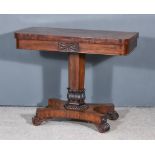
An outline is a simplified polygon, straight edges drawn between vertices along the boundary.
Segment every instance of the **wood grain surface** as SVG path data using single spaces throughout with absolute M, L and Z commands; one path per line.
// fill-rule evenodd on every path
M 76 51 L 79 53 L 94 54 L 115 55 L 125 55 L 129 53 L 136 47 L 137 43 L 137 39 L 139 34 L 136 32 L 124 32 L 114 31 L 92 30 L 72 29 L 54 28 L 32 27 L 15 32 L 15 37 L 17 40 L 17 48 L 23 49 L 34 50 L 54 51 L 55 52 L 73 52 L 71 51 L 62 51 L 58 48 L 59 46 L 58 45 L 60 42 L 66 44 L 78 44 L 80 48 Z

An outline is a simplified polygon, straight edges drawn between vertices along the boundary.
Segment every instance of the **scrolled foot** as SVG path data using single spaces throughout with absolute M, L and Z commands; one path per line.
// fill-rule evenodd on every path
M 106 119 L 103 119 L 101 123 L 98 125 L 97 126 L 98 130 L 100 133 L 104 133 L 108 131 L 109 129 L 110 131 L 110 125 L 108 124 Z
M 32 121 L 33 125 L 38 126 L 43 122 L 43 120 L 36 116 L 35 115 L 32 119 Z
M 119 118 L 119 114 L 115 111 L 111 112 L 108 112 L 107 115 L 107 119 L 112 120 L 117 120 Z

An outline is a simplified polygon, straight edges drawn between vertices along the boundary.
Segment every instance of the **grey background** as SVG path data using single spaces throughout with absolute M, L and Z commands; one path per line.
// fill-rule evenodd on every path
M 73 28 L 94 29 L 124 31 L 136 31 L 140 33 L 140 36 L 138 42 L 138 46 L 133 53 L 127 56 L 115 56 L 87 55 L 86 74 L 86 81 L 85 83 L 87 102 L 112 102 L 119 106 L 155 106 L 155 29 L 154 31 L 155 23 L 155 15 L 0 15 L 0 105 L 26 106 L 47 105 L 47 99 L 51 97 L 65 99 L 66 97 L 67 80 L 68 76 L 67 71 L 67 55 L 62 53 L 53 53 L 21 50 L 17 50 L 13 33 L 16 30 L 32 26 L 47 26 L 56 27 Z

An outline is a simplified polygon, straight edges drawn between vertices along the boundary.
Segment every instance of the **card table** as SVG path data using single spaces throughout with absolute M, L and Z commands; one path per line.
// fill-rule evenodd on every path
M 93 30 L 71 29 L 58 28 L 36 27 L 29 28 L 23 29 L 15 32 L 16 45 L 17 49 L 36 50 L 40 51 L 59 52 L 63 52 L 68 54 L 68 85 L 67 100 L 65 101 L 58 99 L 48 99 L 48 107 L 41 107 L 36 109 L 36 115 L 32 119 L 33 125 L 40 125 L 44 121 L 54 118 L 61 118 L 77 120 L 94 123 L 97 127 L 99 132 L 103 133 L 109 130 L 110 126 L 107 122 L 107 120 L 116 120 L 119 116 L 117 112 L 115 111 L 114 104 L 110 103 L 85 103 L 85 91 L 84 87 L 85 67 L 85 58 L 86 54 L 99 54 L 100 56 L 105 55 L 128 55 L 137 46 L 138 32 L 125 32 L 113 31 Z

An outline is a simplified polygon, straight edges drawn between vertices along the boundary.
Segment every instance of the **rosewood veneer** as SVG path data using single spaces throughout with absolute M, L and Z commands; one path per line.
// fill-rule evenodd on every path
M 138 33 L 134 32 L 119 32 L 113 31 L 91 30 L 70 29 L 54 28 L 32 27 L 15 32 L 15 36 L 18 49 L 37 50 L 47 51 L 52 52 L 63 52 L 68 53 L 68 86 L 67 101 L 63 101 L 58 99 L 48 99 L 48 106 L 43 108 L 37 108 L 36 115 L 32 119 L 33 125 L 40 125 L 44 121 L 48 119 L 55 118 L 66 118 L 70 119 L 81 120 L 94 123 L 102 134 L 110 129 L 110 125 L 107 123 L 107 119 L 114 120 L 118 119 L 119 115 L 114 109 L 114 105 L 109 103 L 107 104 L 103 103 L 99 104 L 86 104 L 85 101 L 84 76 L 85 74 L 85 55 L 88 54 L 113 55 L 126 55 L 130 53 L 136 47 L 137 43 Z

